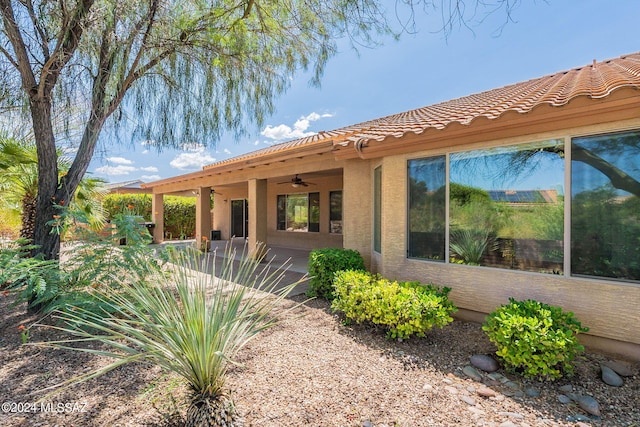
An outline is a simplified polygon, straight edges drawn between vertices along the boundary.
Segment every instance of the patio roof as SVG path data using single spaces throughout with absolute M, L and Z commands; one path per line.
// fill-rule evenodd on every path
M 240 169 L 300 155 L 326 153 L 351 145 L 357 149 L 371 141 L 384 142 L 390 139 L 398 139 L 411 134 L 419 135 L 429 129 L 443 130 L 454 124 L 468 126 L 480 118 L 495 120 L 510 112 L 525 114 L 542 105 L 557 107 L 562 106 L 579 97 L 594 99 L 606 98 L 616 90 L 627 87 L 640 89 L 640 52 L 591 64 L 565 71 L 436 104 L 328 131 L 323 131 L 314 135 L 286 142 L 207 165 L 200 171 L 147 184 L 146 187 L 195 178 L 215 172 Z

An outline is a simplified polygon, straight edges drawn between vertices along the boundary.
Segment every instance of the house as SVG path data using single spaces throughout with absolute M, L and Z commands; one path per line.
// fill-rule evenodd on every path
M 461 318 L 479 321 L 509 298 L 541 300 L 573 312 L 590 331 L 582 340 L 588 345 L 640 360 L 640 52 L 535 79 L 279 144 L 206 166 L 203 170 L 146 184 L 153 193 L 156 239 L 162 238 L 162 195 L 189 189 L 198 193 L 197 238 L 210 235 L 211 230 L 218 230 L 222 239 L 243 235 L 254 248 L 257 242 L 297 248 L 344 247 L 359 250 L 370 269 L 390 278 L 428 282 L 448 286 Z M 210 224 L 209 197 L 214 197 L 214 221 Z M 511 195 L 525 194 L 519 205 Z
M 145 183 L 140 180 L 133 180 L 124 182 L 112 183 L 106 184 L 105 187 L 109 194 L 146 194 L 151 192 L 150 189 L 144 188 L 141 186 Z

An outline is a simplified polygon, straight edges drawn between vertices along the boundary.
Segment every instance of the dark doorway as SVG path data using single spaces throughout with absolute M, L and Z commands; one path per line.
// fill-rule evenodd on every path
M 231 200 L 231 235 L 237 237 L 248 237 L 248 204 L 246 199 L 241 199 L 237 200 Z

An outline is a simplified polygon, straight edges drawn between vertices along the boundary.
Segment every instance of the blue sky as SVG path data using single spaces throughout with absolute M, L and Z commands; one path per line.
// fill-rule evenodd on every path
M 309 75 L 301 74 L 292 83 L 288 92 L 279 98 L 276 113 L 266 120 L 266 125 L 243 140 L 234 140 L 232 136 L 223 136 L 214 147 L 191 144 L 184 150 L 148 150 L 142 141 L 119 146 L 104 143 L 105 148 L 96 153 L 89 169 L 93 176 L 101 177 L 112 183 L 140 179 L 147 182 L 199 170 L 202 166 L 274 144 L 324 130 L 328 130 L 436 103 L 589 64 L 595 59 L 599 61 L 639 51 L 638 21 L 640 17 L 640 0 L 523 0 L 512 13 L 512 21 L 505 24 L 506 14 L 498 12 L 485 18 L 483 13 L 465 27 L 455 28 L 446 36 L 436 30 L 441 26 L 439 12 L 417 16 L 417 34 L 404 34 L 399 41 L 384 40 L 384 45 L 374 49 L 360 48 L 357 53 L 344 42 L 339 54 L 329 61 L 320 88 L 308 86 Z

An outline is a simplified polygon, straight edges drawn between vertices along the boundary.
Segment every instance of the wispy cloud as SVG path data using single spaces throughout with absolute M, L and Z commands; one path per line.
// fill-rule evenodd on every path
M 141 178 L 142 180 L 147 181 L 153 181 L 161 179 L 161 176 L 159 175 L 142 175 Z
M 121 165 L 129 165 L 133 164 L 133 161 L 130 160 L 123 157 L 109 157 L 105 159 L 110 163 L 113 163 Z
M 158 172 L 158 168 L 154 166 L 149 166 L 147 167 L 140 167 L 139 169 L 140 171 L 151 172 L 153 173 Z
M 113 166 L 111 165 L 106 165 L 96 168 L 95 171 L 96 173 L 108 176 L 112 176 L 127 175 L 133 172 L 137 171 L 138 168 L 132 166 L 122 165 Z
M 275 125 L 277 126 L 267 125 L 261 133 L 261 135 L 272 140 L 279 141 L 301 138 L 315 134 L 317 132 L 306 131 L 310 127 L 310 123 L 324 118 L 333 117 L 333 114 L 326 113 L 324 114 L 320 114 L 313 112 L 308 115 L 301 117 L 293 124 L 293 128 L 285 124 Z
M 190 151 L 185 153 L 181 153 L 170 162 L 170 166 L 180 170 L 191 170 L 200 169 L 204 166 L 215 162 L 217 160 L 206 151 L 204 146 L 200 144 L 183 144 L 183 149 Z

